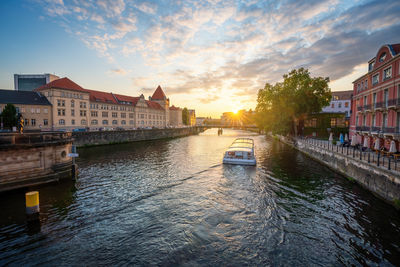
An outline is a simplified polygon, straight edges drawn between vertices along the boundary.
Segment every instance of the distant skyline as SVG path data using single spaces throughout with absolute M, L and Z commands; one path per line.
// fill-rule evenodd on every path
M 209 116 L 217 118 L 224 112 L 255 108 L 258 89 L 263 88 L 266 82 L 273 83 L 280 81 L 283 75 L 292 69 L 302 67 L 308 68 L 313 76 L 328 76 L 331 80 L 330 86 L 333 91 L 352 89 L 352 81 L 367 72 L 367 63 L 384 43 L 400 43 L 400 1 L 316 1 L 257 1 L 253 0 L 233 1 L 164 1 L 90 0 L 86 1 L 66 0 L 40 0 L 12 1 L 2 0 L 0 4 L 0 60 L 0 89 L 13 89 L 13 73 L 30 74 L 50 73 L 69 78 L 85 88 L 136 96 L 142 93 L 147 97 L 160 85 L 175 106 L 194 108 L 197 116 Z

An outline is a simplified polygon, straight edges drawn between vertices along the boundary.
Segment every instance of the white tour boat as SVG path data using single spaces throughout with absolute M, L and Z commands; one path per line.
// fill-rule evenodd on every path
M 253 139 L 247 138 L 237 138 L 232 144 L 229 148 L 224 154 L 223 163 L 226 164 L 230 164 L 251 165 L 256 165 L 256 161 L 254 153 L 254 143 Z

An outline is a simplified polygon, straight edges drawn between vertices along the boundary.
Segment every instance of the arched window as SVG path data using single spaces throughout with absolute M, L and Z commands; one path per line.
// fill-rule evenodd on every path
M 82 119 L 81 122 L 82 125 L 86 125 L 86 120 L 84 119 Z
M 126 121 L 124 120 L 122 120 L 121 123 L 122 125 L 126 125 Z
M 108 120 L 103 120 L 102 123 L 104 125 L 108 125 Z
M 71 100 L 71 107 L 74 107 L 74 100 Z
M 112 123 L 114 125 L 118 124 L 117 120 L 113 120 Z
M 98 121 L 96 120 L 92 120 L 91 123 L 93 125 L 97 125 L 98 123 Z
M 64 119 L 60 119 L 59 121 L 59 125 L 65 125 L 65 120 Z

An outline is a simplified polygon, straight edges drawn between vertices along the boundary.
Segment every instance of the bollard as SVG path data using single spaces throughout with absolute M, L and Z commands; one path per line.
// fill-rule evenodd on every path
M 26 212 L 28 221 L 34 221 L 39 220 L 39 215 L 40 211 L 39 204 L 39 192 L 37 191 L 32 191 L 25 194 L 26 202 Z
M 380 162 L 379 164 L 380 158 L 380 153 L 378 153 L 377 158 L 377 166 L 379 166 Z
M 370 152 L 368 152 L 368 163 L 370 163 Z
M 388 161 L 389 159 L 388 166 L 388 170 L 391 170 L 391 160 L 389 156 Z
M 360 160 L 362 160 L 362 149 L 360 147 Z

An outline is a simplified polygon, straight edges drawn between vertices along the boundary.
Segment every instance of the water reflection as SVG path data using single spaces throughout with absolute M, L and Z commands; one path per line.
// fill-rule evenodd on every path
M 41 229 L 28 228 L 25 222 L 24 191 L 19 191 L 0 195 L 2 214 L 0 218 L 0 265 L 63 264 L 70 265 L 301 265 L 399 265 L 400 245 L 400 225 L 399 212 L 361 188 L 300 153 L 278 142 L 247 132 L 225 129 L 222 136 L 217 136 L 217 128 L 199 135 L 183 138 L 80 149 L 78 162 L 80 169 L 79 180 L 75 183 L 70 182 L 39 187 L 41 207 Z M 221 164 L 223 152 L 236 137 L 250 135 L 255 141 L 258 166 L 237 166 Z

